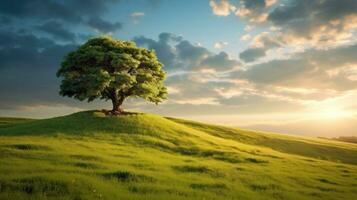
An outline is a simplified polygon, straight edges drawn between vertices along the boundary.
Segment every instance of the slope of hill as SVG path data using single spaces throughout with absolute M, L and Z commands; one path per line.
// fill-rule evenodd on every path
M 21 118 L 5 117 L 0 117 L 0 127 L 3 127 L 14 124 L 26 122 L 34 121 L 33 119 Z
M 333 140 L 342 141 L 344 142 L 355 143 L 357 144 L 357 137 L 351 136 L 339 136 L 341 137 L 330 138 Z
M 101 112 L 89 111 L 56 118 L 24 122 L 0 127 L 0 199 L 354 199 L 357 195 L 357 145 L 342 142 L 257 132 L 204 124 L 184 120 L 160 117 L 155 115 L 135 113 L 118 117 L 105 117 Z

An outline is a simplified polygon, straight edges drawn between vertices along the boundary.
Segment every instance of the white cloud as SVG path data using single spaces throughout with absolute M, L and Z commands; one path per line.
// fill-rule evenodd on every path
M 246 34 L 240 37 L 241 42 L 242 41 L 248 41 L 253 37 L 249 34 Z
M 245 26 L 244 31 L 248 32 L 252 31 L 254 27 L 250 25 L 246 25 L 248 26 Z
M 167 89 L 169 94 L 179 94 L 181 91 L 179 87 L 173 86 L 168 86 Z
M 242 7 L 240 8 L 239 8 L 235 14 L 237 16 L 241 17 L 245 17 L 251 14 L 251 11 L 250 10 L 245 8 L 246 7 Z
M 177 100 L 173 100 L 174 103 L 181 104 L 199 105 L 219 105 L 219 103 L 216 98 L 210 97 L 208 98 L 199 98 L 189 99 Z
M 267 7 L 269 7 L 275 4 L 276 2 L 277 4 L 277 0 L 265 0 L 265 3 Z
M 143 12 L 134 12 L 129 15 L 132 17 L 141 17 L 145 16 L 145 13 Z
M 209 3 L 212 8 L 214 15 L 221 16 L 227 16 L 229 15 L 236 10 L 236 7 L 230 4 L 231 3 L 227 0 L 210 0 L 210 3 Z
M 214 44 L 214 48 L 219 49 L 221 49 L 228 45 L 228 42 L 219 41 L 221 42 L 217 42 Z

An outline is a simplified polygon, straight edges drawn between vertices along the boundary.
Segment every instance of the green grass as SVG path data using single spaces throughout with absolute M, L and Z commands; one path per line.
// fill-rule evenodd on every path
M 298 137 L 250 131 L 211 125 L 184 120 L 168 118 L 147 114 L 134 114 L 117 117 L 106 117 L 100 112 L 88 111 L 57 118 L 10 123 L 0 127 L 0 199 L 207 199 L 328 199 L 357 199 L 357 145 L 329 140 Z
M 20 118 L 4 117 L 0 117 L 0 127 L 10 126 L 11 125 L 19 123 L 34 121 L 33 119 Z

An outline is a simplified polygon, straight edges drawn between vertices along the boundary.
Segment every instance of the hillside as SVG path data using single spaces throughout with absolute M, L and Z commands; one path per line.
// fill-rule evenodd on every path
M 16 118 L 4 117 L 0 117 L 0 127 L 3 127 L 15 124 L 26 122 L 34 121 L 33 119 L 21 118 Z
M 61 117 L 41 120 L 21 120 L 17 123 L 8 123 L 0 128 L 0 199 L 209 199 L 345 199 L 355 199 L 357 195 L 357 145 L 348 143 L 322 139 L 316 139 L 258 132 L 205 124 L 185 120 L 161 117 L 156 115 L 135 113 L 118 117 L 105 117 L 101 112 L 89 111 Z M 7 121 L 4 117 L 0 121 Z
M 338 137 L 332 138 L 331 139 L 344 142 L 355 143 L 357 144 L 357 137 L 351 136 L 342 136 Z

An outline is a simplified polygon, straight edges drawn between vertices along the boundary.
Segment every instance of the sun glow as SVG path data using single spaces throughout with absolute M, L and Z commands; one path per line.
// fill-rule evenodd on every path
M 307 119 L 335 120 L 347 118 L 356 117 L 357 113 L 353 110 L 355 109 L 349 109 L 355 104 L 350 104 L 354 102 L 345 101 L 346 97 L 345 95 L 344 97 L 329 99 L 324 101 L 316 102 L 312 103 L 310 106 L 310 112 L 307 112 L 305 115 Z M 347 99 L 350 99 L 350 95 L 349 98 Z
M 324 118 L 329 119 L 337 119 L 347 117 L 351 115 L 351 114 L 337 107 L 330 107 L 328 108 L 327 108 L 321 112 L 321 116 Z

